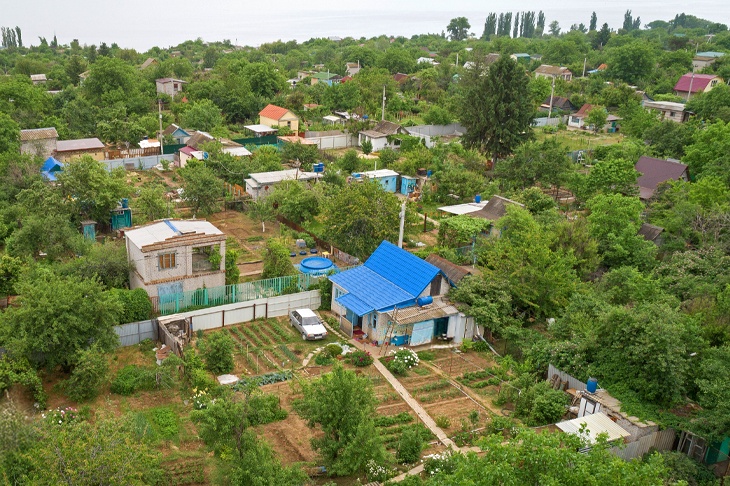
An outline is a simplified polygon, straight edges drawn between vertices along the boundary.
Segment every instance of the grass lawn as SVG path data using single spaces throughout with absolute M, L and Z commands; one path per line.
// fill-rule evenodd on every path
M 554 134 L 546 133 L 538 129 L 534 132 L 539 143 L 551 137 L 557 139 L 559 142 L 567 147 L 569 151 L 583 150 L 587 150 L 598 145 L 609 145 L 621 142 L 624 138 L 622 134 L 616 133 L 602 133 L 596 134 L 586 131 L 573 131 L 563 130 Z

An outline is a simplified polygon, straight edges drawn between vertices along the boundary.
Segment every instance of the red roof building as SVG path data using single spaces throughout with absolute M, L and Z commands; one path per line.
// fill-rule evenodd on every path
M 724 82 L 721 78 L 713 74 L 703 74 L 687 73 L 681 77 L 675 85 L 674 90 L 675 95 L 688 99 L 690 95 L 709 91 L 718 84 Z
M 639 187 L 640 199 L 647 200 L 651 198 L 659 185 L 665 181 L 674 180 L 689 180 L 688 166 L 678 161 L 657 159 L 651 157 L 641 156 L 635 165 L 635 169 L 641 174 L 636 182 Z
M 297 116 L 289 110 L 272 104 L 269 104 L 259 113 L 260 119 L 259 123 L 271 127 L 277 126 L 280 127 L 285 126 L 296 132 L 298 129 L 299 120 Z

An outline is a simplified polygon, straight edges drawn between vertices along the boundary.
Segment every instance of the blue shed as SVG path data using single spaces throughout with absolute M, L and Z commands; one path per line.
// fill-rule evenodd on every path
M 417 183 L 417 179 L 414 177 L 402 175 L 401 180 L 400 192 L 405 195 L 409 194 L 415 191 Z
M 393 170 L 387 169 L 382 169 L 364 172 L 361 175 L 370 179 L 377 180 L 386 191 L 394 193 L 397 192 L 397 181 L 399 174 Z
M 52 181 L 56 181 L 56 173 L 63 170 L 63 164 L 54 158 L 52 157 L 47 158 L 41 168 L 41 173 L 46 180 Z
M 83 235 L 85 239 L 93 241 L 96 239 L 96 235 L 95 231 L 96 221 L 90 220 L 81 221 Z

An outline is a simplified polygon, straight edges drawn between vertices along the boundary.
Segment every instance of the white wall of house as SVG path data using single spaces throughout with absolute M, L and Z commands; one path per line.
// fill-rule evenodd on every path
M 387 137 L 373 138 L 370 137 L 361 133 L 358 136 L 358 146 L 362 146 L 362 143 L 367 140 L 370 140 L 372 144 L 372 151 L 377 152 L 385 148 L 390 147 L 387 140 Z
M 127 240 L 127 252 L 128 260 L 133 264 L 134 269 L 130 271 L 130 288 L 144 288 L 150 297 L 158 296 L 158 285 L 176 282 L 182 282 L 183 291 L 191 291 L 204 287 L 216 287 L 225 285 L 225 241 L 217 241 L 210 243 L 161 249 L 145 252 Z M 199 268 L 194 268 L 193 261 L 194 248 L 204 247 L 218 245 L 221 259 L 218 269 L 204 269 L 204 265 Z M 159 256 L 169 254 L 175 254 L 175 266 L 170 268 L 160 268 Z

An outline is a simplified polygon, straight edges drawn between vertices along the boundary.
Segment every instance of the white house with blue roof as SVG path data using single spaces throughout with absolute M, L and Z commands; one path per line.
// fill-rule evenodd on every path
M 332 309 L 340 318 L 341 329 L 352 337 L 366 338 L 380 345 L 385 341 L 397 345 L 423 345 L 439 339 L 461 342 L 465 338 L 473 338 L 475 325 L 472 320 L 460 312 L 444 298 L 450 287 L 448 280 L 439 268 L 384 240 L 363 265 L 329 277 L 333 284 L 332 299 Z

